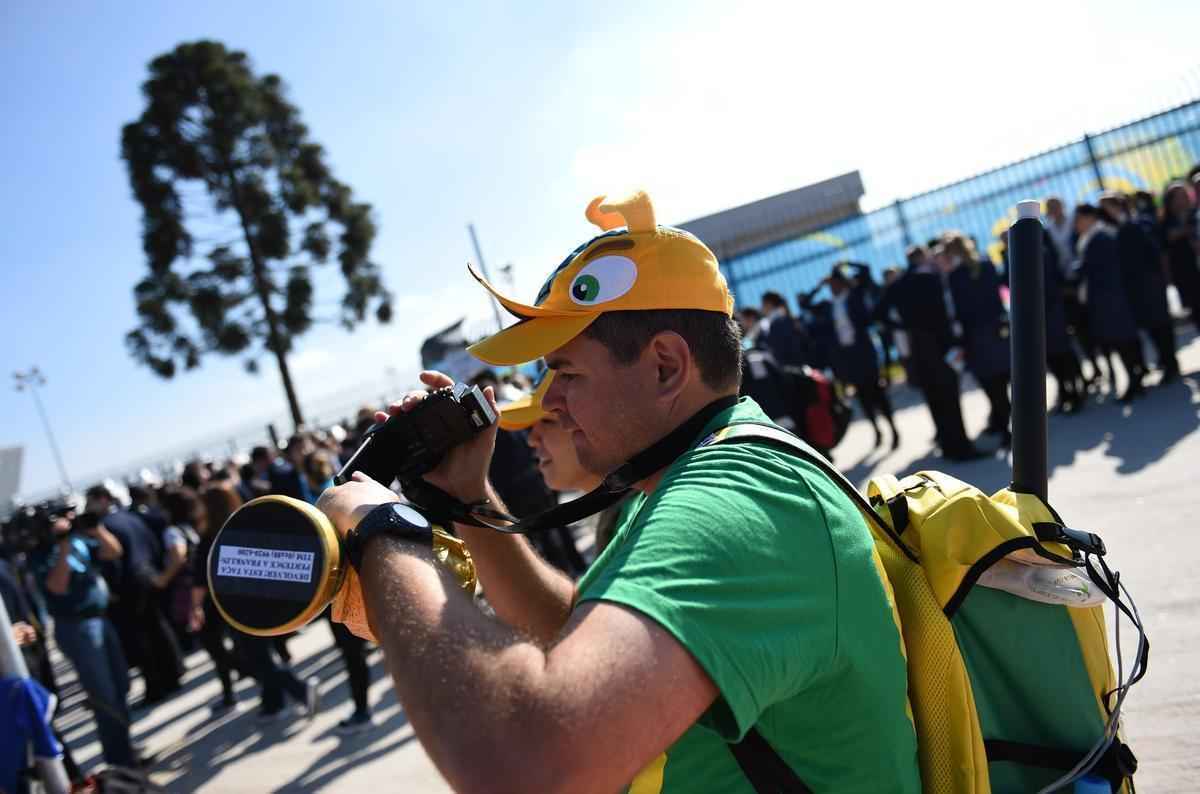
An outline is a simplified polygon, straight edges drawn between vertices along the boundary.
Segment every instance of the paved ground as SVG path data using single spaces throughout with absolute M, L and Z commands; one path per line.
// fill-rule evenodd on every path
M 1128 408 L 1107 400 L 1076 416 L 1050 419 L 1051 499 L 1071 526 L 1101 533 L 1140 608 L 1152 640 L 1150 673 L 1127 702 L 1126 734 L 1141 761 L 1138 788 L 1148 792 L 1196 792 L 1200 775 L 1200 585 L 1196 574 L 1200 497 L 1200 341 L 1194 340 L 1182 350 L 1185 381 L 1157 390 Z M 299 720 L 261 728 L 254 719 L 257 697 L 252 681 L 238 682 L 238 709 L 215 718 L 209 710 L 219 698 L 219 686 L 203 653 L 190 657 L 186 691 L 167 705 L 139 716 L 134 735 L 157 760 L 152 769 L 153 780 L 172 792 L 447 791 L 446 786 L 422 750 L 393 695 L 378 650 L 370 657 L 377 728 L 351 739 L 338 736 L 332 729 L 350 710 L 345 673 L 326 624 L 319 622 L 291 641 L 300 675 L 319 675 L 325 708 L 311 725 Z M 869 427 L 857 421 L 835 454 L 836 462 L 859 483 L 878 472 L 906 473 L 934 466 L 992 491 L 1008 483 L 1008 462 L 1002 458 L 951 466 L 928 456 L 933 427 L 924 408 L 901 389 L 897 396 L 903 444 L 894 453 L 873 453 Z M 78 696 L 66 696 L 61 723 L 82 764 L 97 765 L 99 746 Z M 970 431 L 979 432 L 985 421 L 985 398 L 976 390 L 963 398 Z

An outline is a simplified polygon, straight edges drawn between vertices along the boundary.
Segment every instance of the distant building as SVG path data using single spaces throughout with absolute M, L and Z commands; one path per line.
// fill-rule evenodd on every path
M 845 219 L 863 215 L 858 204 L 865 191 L 859 172 L 854 171 L 833 178 L 696 219 L 679 225 L 696 236 L 709 246 L 722 262 L 778 242 L 795 239 Z

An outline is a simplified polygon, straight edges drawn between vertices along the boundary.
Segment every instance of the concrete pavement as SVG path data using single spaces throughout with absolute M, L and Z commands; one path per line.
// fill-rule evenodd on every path
M 1120 570 L 1142 613 L 1152 642 L 1149 673 L 1126 702 L 1126 736 L 1142 764 L 1136 781 L 1143 792 L 1188 792 L 1200 787 L 1200 632 L 1200 581 L 1195 572 L 1200 524 L 1200 341 L 1193 340 L 1180 351 L 1185 380 L 1151 392 L 1131 406 L 1119 406 L 1110 397 L 1077 416 L 1050 418 L 1051 502 L 1072 526 L 1102 534 L 1114 568 Z M 238 681 L 238 708 L 225 714 L 212 714 L 221 692 L 204 653 L 190 656 L 185 691 L 168 703 L 138 716 L 134 736 L 155 759 L 151 779 L 171 792 L 283 792 L 360 791 L 441 792 L 449 790 L 422 749 L 395 698 L 378 650 L 370 656 L 376 728 L 354 737 L 341 737 L 332 729 L 351 710 L 345 672 L 326 623 L 318 622 L 290 641 L 298 674 L 320 676 L 324 707 L 312 723 L 297 719 L 261 727 L 255 720 L 257 696 L 253 681 Z M 902 389 L 897 392 L 902 443 L 894 453 L 871 450 L 872 433 L 864 421 L 855 421 L 834 459 L 858 484 L 877 473 L 904 474 L 934 467 L 991 491 L 1007 485 L 1010 469 L 1003 456 L 965 464 L 950 464 L 929 456 L 933 427 L 925 408 Z M 84 767 L 97 765 L 99 749 L 89 715 L 68 686 L 59 723 Z M 964 412 L 972 435 L 984 427 L 987 400 L 977 389 L 964 395 Z

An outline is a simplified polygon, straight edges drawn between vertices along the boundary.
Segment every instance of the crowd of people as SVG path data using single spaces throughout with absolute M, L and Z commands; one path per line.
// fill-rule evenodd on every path
M 907 268 L 886 268 L 881 284 L 866 263 L 840 262 L 814 289 L 796 295 L 795 312 L 779 292 L 764 292 L 760 307 L 742 307 L 738 313 L 749 348 L 743 388 L 779 423 L 813 440 L 813 381 L 830 372 L 841 395 L 854 396 L 875 433 L 875 447 L 885 444 L 880 421 L 890 429 L 893 449 L 900 444 L 887 387 L 900 375 L 920 391 L 931 413 L 941 454 L 949 460 L 968 461 L 1011 446 L 1010 360 L 1006 256 L 997 264 L 980 251 L 975 239 L 958 232 L 949 232 L 907 250 Z M 1159 205 L 1151 193 L 1104 193 L 1096 204 L 1079 203 L 1070 215 L 1061 197 L 1044 200 L 1047 367 L 1058 387 L 1054 410 L 1070 414 L 1085 409 L 1089 394 L 1114 396 L 1123 403 L 1143 395 L 1152 368 L 1160 373 L 1157 384 L 1171 383 L 1180 376 L 1168 289 L 1172 284 L 1193 324 L 1200 324 L 1200 235 L 1197 230 L 1200 165 L 1191 179 L 1169 183 Z M 988 399 L 987 444 L 970 439 L 963 424 L 960 393 L 962 373 L 969 371 Z M 1124 371 L 1124 388 L 1118 386 L 1117 360 Z
M 241 458 L 187 462 L 171 482 L 157 482 L 148 477 L 125 486 L 99 484 L 87 490 L 83 504 L 50 503 L 22 508 L 4 524 L 0 550 L 0 590 L 31 673 L 51 692 L 59 692 L 47 641 L 49 636 L 73 666 L 92 712 L 104 759 L 109 766 L 135 768 L 145 762 L 129 738 L 132 716 L 165 702 L 181 689 L 187 654 L 200 649 L 209 656 L 221 687 L 221 697 L 211 705 L 214 715 L 236 706 L 235 678 L 252 677 L 260 689 L 259 721 L 275 721 L 287 715 L 292 704 L 310 718 L 319 707 L 318 678 L 300 679 L 292 668 L 286 637 L 267 639 L 239 633 L 225 621 L 207 590 L 205 568 L 216 532 L 243 503 L 260 496 L 278 494 L 315 504 L 374 421 L 375 408 L 364 405 L 353 419 L 320 430 L 298 432 L 280 446 L 256 446 Z M 550 488 L 539 472 L 535 450 L 522 431 L 500 434 L 491 475 L 516 513 L 533 514 L 557 502 L 559 488 Z M 369 697 L 368 643 L 328 616 L 324 614 L 346 669 L 354 710 L 338 724 L 338 731 L 350 735 L 373 727 Z M 540 554 L 569 575 L 578 576 L 587 567 L 570 527 L 543 532 L 535 541 Z M 485 370 L 474 381 L 514 396 L 530 382 L 517 372 L 500 377 Z M 145 695 L 134 704 L 128 702 L 131 672 L 141 676 Z M 62 742 L 67 773 L 77 783 L 82 777 L 67 744 Z
M 236 707 L 234 677 L 254 678 L 260 693 L 259 721 L 274 721 L 289 715 L 289 701 L 311 718 L 319 706 L 318 678 L 300 679 L 292 668 L 286 637 L 267 639 L 247 635 L 230 628 L 207 592 L 205 567 L 215 534 L 244 502 L 262 495 L 281 494 L 312 503 L 332 484 L 334 473 L 371 422 L 372 410 L 364 407 L 351 431 L 339 425 L 320 432 L 301 432 L 289 439 L 281 452 L 261 445 L 239 460 L 188 462 L 173 482 L 136 482 L 124 488 L 100 484 L 88 489 L 83 504 L 60 502 L 22 508 L 5 523 L 0 556 L 0 590 L 14 626 L 14 635 L 32 673 L 50 692 L 58 692 L 47 641 L 49 637 L 73 666 L 90 707 L 105 761 L 111 766 L 137 768 L 143 761 L 130 739 L 131 716 L 165 702 L 181 690 L 187 654 L 201 649 L 210 657 L 221 686 L 221 697 L 212 704 L 214 714 Z M 354 709 L 338 726 L 339 733 L 355 733 L 371 727 L 367 644 L 337 623 L 328 622 L 346 667 Z M 131 670 L 141 676 L 145 693 L 137 703 L 128 703 Z M 65 742 L 64 763 L 74 782 L 82 777 Z
M 234 676 L 255 678 L 260 691 L 259 719 L 270 721 L 289 713 L 289 699 L 311 717 L 318 707 L 318 679 L 301 680 L 291 666 L 286 638 L 271 640 L 238 633 L 226 623 L 207 592 L 205 566 L 215 533 L 241 504 L 260 495 L 281 494 L 315 504 L 377 417 L 367 406 L 353 420 L 319 431 L 297 433 L 281 447 L 257 446 L 241 459 L 189 462 L 172 482 L 138 482 L 128 486 L 128 500 L 119 499 L 115 486 L 90 487 L 83 505 L 48 505 L 21 509 L 4 526 L 0 589 L 31 671 L 51 691 L 57 690 L 47 644 L 48 634 L 78 673 L 108 765 L 136 767 L 141 760 L 130 738 L 131 714 L 163 703 L 180 691 L 187 653 L 202 649 L 211 659 L 222 688 L 213 712 L 235 707 Z M 1006 269 L 981 254 L 974 239 L 952 231 L 907 251 L 907 268 L 889 268 L 879 283 L 866 263 L 840 263 L 813 289 L 796 296 L 794 308 L 777 291 L 763 294 L 761 307 L 744 307 L 736 313 L 744 331 L 743 393 L 754 397 L 773 421 L 813 438 L 815 385 L 834 380 L 834 398 L 853 395 L 874 430 L 876 447 L 901 443 L 888 386 L 901 374 L 923 394 L 936 426 L 938 447 L 948 460 L 970 460 L 1011 444 Z M 1045 200 L 1045 259 L 1048 368 L 1059 386 L 1055 409 L 1069 414 L 1085 409 L 1089 394 L 1117 393 L 1115 357 L 1125 371 L 1121 401 L 1137 399 L 1150 369 L 1142 339 L 1150 342 L 1159 384 L 1180 377 L 1167 291 L 1172 283 L 1193 323 L 1200 324 L 1200 239 L 1195 188 L 1182 180 L 1167 187 L 1159 207 L 1150 194 L 1105 194 L 1096 205 L 1079 204 L 1070 217 L 1061 198 Z M 600 479 L 580 464 L 569 435 L 547 413 L 523 410 L 553 379 L 552 371 L 536 386 L 514 372 L 501 377 L 487 370 L 473 379 L 477 386 L 491 386 L 510 401 L 489 473 L 510 513 L 521 517 L 543 511 L 567 493 L 593 490 Z M 600 553 L 629 504 L 621 502 L 600 515 L 593 552 L 581 554 L 570 526 L 531 538 L 543 558 L 574 579 L 584 573 L 590 557 Z M 370 728 L 368 643 L 332 621 L 328 622 L 347 670 L 354 710 L 338 725 L 345 732 Z M 970 371 L 991 404 L 985 433 L 996 441 L 988 450 L 967 436 L 959 403 L 962 372 Z M 130 669 L 144 681 L 144 698 L 128 704 Z M 79 778 L 67 747 L 67 770 Z

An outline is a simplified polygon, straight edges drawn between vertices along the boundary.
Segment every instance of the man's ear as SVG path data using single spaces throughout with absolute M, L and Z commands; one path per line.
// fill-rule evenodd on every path
M 680 335 L 672 331 L 665 331 L 654 335 L 647 349 L 656 373 L 655 388 L 659 396 L 673 399 L 677 395 L 682 392 L 695 367 L 689 345 Z

